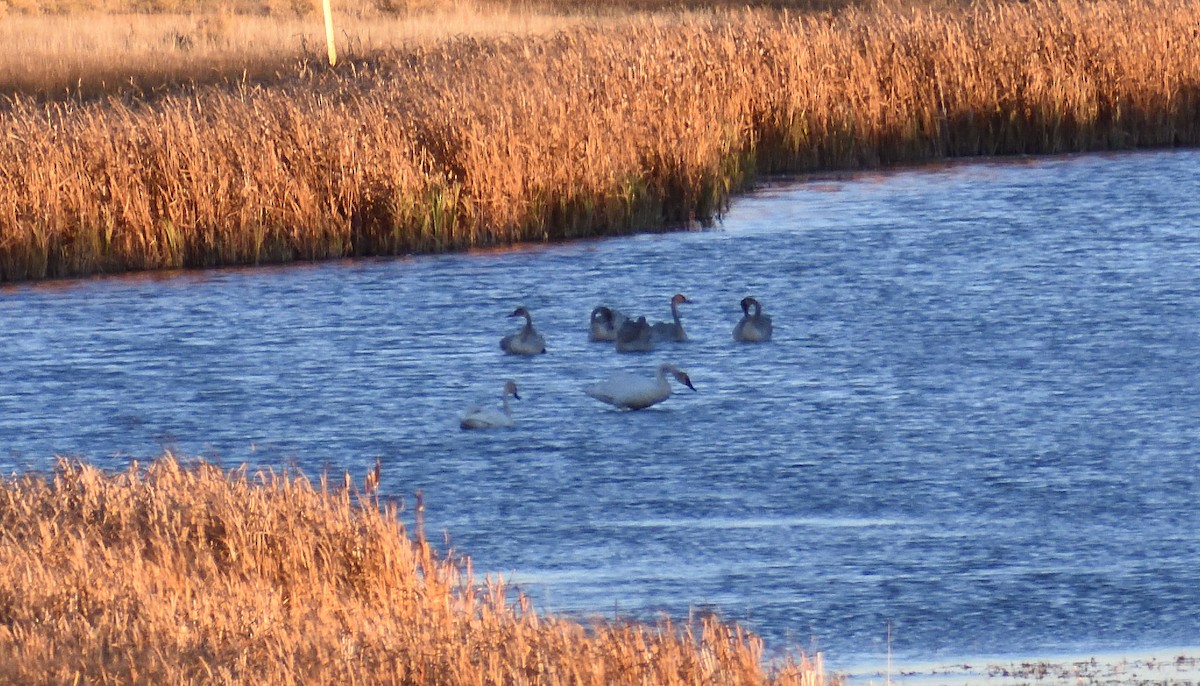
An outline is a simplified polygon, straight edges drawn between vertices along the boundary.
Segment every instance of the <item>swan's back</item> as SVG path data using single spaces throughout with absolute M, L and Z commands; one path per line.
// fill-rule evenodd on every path
M 623 409 L 639 410 L 662 402 L 672 394 L 672 389 L 665 376 L 669 372 L 681 383 L 696 391 L 686 373 L 667 362 L 658 366 L 655 376 L 649 378 L 625 372 L 619 372 L 612 375 L 607 379 L 584 389 L 587 394 L 596 399 Z
M 500 348 L 508 354 L 521 355 L 535 355 L 545 353 L 545 345 L 544 338 L 536 332 L 529 332 L 523 331 L 508 335 L 502 338 L 500 342 Z
M 460 420 L 460 427 L 465 430 L 471 430 L 512 427 L 515 423 L 512 417 L 494 408 L 487 408 L 473 405 L 463 416 Z
M 508 400 L 510 395 L 519 401 L 520 397 L 515 381 L 507 380 L 505 384 L 502 396 L 502 404 L 501 408 L 487 407 L 477 404 L 469 406 L 464 412 L 460 419 L 460 428 L 465 430 L 478 429 L 505 428 L 514 426 L 514 422 Z
M 625 372 L 619 372 L 602 381 L 584 389 L 589 396 L 616 407 L 630 409 L 642 409 L 662 401 L 670 395 L 671 391 L 669 384 L 656 378 L 648 378 Z
M 772 335 L 772 324 L 769 316 L 763 315 L 757 317 L 750 315 L 741 319 L 735 327 L 733 334 L 733 339 L 744 342 L 765 342 L 770 340 Z
M 617 332 L 615 339 L 615 347 L 618 352 L 649 352 L 654 350 L 655 345 L 651 327 L 644 316 L 635 321 L 626 320 Z
M 673 322 L 656 322 L 652 328 L 652 336 L 656 340 L 682 342 L 687 340 L 687 336 L 681 324 L 677 324 Z

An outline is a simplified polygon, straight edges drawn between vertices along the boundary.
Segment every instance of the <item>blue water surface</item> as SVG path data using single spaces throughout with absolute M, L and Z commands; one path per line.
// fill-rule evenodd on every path
M 381 459 L 384 493 L 409 503 L 422 490 L 430 536 L 472 557 L 476 573 L 503 574 L 553 613 L 648 618 L 714 611 L 763 635 L 770 650 L 822 650 L 833 667 L 879 657 L 889 648 L 898 659 L 1200 646 L 1200 151 L 1176 151 L 983 162 L 776 182 L 736 201 L 718 228 L 484 253 L 70 281 L 10 287 L 0 291 L 0 467 L 6 472 L 50 469 L 55 455 L 79 456 L 114 470 L 168 450 L 221 462 L 361 476 Z M 644 355 L 622 355 L 585 337 L 588 312 L 599 303 L 662 320 L 676 291 L 696 301 L 682 310 L 691 341 Z M 593 401 L 580 389 L 619 369 L 649 374 L 660 360 L 686 368 L 696 386 L 645 412 L 622 412 Z M 506 377 L 521 385 L 514 430 L 463 433 L 456 419 L 476 399 L 497 404 Z M 534 359 L 503 356 L 497 342 L 518 324 L 504 315 L 528 305 L 550 351 Z M 758 297 L 776 322 L 774 342 L 738 345 L 730 336 L 744 294 Z

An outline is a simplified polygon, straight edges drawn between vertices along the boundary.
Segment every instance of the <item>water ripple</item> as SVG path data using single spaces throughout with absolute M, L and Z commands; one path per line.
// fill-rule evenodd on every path
M 1200 645 L 1200 408 L 1195 391 L 1200 385 L 1200 201 L 1193 192 L 1200 152 L 1182 151 L 951 165 L 776 184 L 738 201 L 717 230 L 651 235 L 486 253 L 11 286 L 0 292 L 3 344 L 0 348 L 0 467 L 46 469 L 55 454 L 78 455 L 114 467 L 170 449 L 225 462 L 363 474 L 381 457 L 385 492 L 402 498 L 424 491 L 429 532 L 473 556 L 476 570 L 507 575 L 551 610 L 650 617 L 713 609 L 764 634 L 769 645 L 826 649 L 836 664 L 882 655 L 888 625 L 894 654 L 924 660 L 947 655 Z M 620 356 L 585 339 L 587 314 L 599 302 L 659 321 L 676 291 L 696 301 L 683 312 L 692 341 L 643 356 Z M 688 370 L 697 388 L 639 414 L 616 411 L 589 399 L 580 388 L 618 369 L 646 373 L 666 358 Z M 459 432 L 456 415 L 471 400 L 497 402 L 505 377 L 522 386 L 515 430 L 489 434 Z M 497 341 L 517 325 L 505 316 L 517 305 L 529 306 L 550 350 L 536 359 L 504 357 Z M 744 294 L 756 295 L 775 318 L 776 340 L 765 346 L 737 345 L 729 337 Z

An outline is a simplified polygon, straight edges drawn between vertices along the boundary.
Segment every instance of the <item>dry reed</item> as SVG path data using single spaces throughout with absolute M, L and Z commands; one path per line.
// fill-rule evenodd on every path
M 0 19 L 0 96 L 28 95 L 42 101 L 90 98 L 111 94 L 143 98 L 183 85 L 219 84 L 236 81 L 269 82 L 296 71 L 299 64 L 324 60 L 324 27 L 320 18 L 212 12 L 192 15 L 138 14 L 73 14 L 67 17 L 17 14 Z M 546 34 L 587 23 L 598 24 L 613 23 L 617 19 L 541 14 L 524 9 L 472 7 L 466 3 L 403 16 L 337 13 L 334 20 L 339 48 L 352 58 L 390 49 L 401 49 L 444 40 L 450 35 L 488 36 Z
M 124 473 L 108 474 L 76 461 L 60 460 L 52 475 L 29 474 L 9 479 L 0 490 L 0 681 L 5 683 L 440 684 L 789 684 L 817 686 L 825 681 L 818 662 L 786 660 L 766 667 L 760 639 L 710 616 L 692 625 L 599 622 L 589 625 L 533 612 L 528 601 L 493 579 L 477 585 L 467 561 L 439 557 L 422 538 L 409 539 L 394 507 L 345 482 L 312 484 L 298 474 L 227 472 L 206 463 L 184 466 L 169 455 L 144 466 L 133 464 Z
M 0 280 L 106 272 L 442 250 L 653 229 L 712 219 L 754 173 L 862 167 L 968 155 L 1032 154 L 1200 143 L 1200 50 L 1200 3 L 1196 0 L 1038 0 L 935 10 L 888 7 L 820 15 L 754 12 L 638 16 L 614 24 L 567 29 L 548 36 L 465 37 L 351 58 L 334 70 L 306 64 L 267 85 L 244 82 L 145 99 L 40 104 L 19 99 L 0 115 L 6 135 L 0 142 Z

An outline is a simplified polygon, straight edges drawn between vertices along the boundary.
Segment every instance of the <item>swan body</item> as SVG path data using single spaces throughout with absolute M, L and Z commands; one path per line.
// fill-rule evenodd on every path
M 770 316 L 762 314 L 762 306 L 754 297 L 744 297 L 740 303 L 744 314 L 743 318 L 735 325 L 733 332 L 733 338 L 738 341 L 749 342 L 761 342 L 770 341 L 772 334 L 772 324 Z M 755 308 L 753 314 L 749 313 L 751 307 Z
M 626 320 L 617 332 L 614 341 L 615 349 L 619 352 L 652 352 L 655 348 L 655 343 L 651 327 L 643 315 L 636 320 Z
M 525 325 L 516 333 L 503 337 L 500 342 L 500 348 L 506 353 L 516 355 L 537 355 L 545 352 L 544 338 L 534 329 L 531 315 L 525 307 L 519 307 L 507 317 L 524 317 Z
M 665 376 L 669 373 L 680 383 L 695 391 L 688 374 L 669 363 L 662 363 L 657 368 L 656 376 L 650 379 L 637 375 L 623 372 L 612 375 L 606 380 L 589 386 L 584 389 L 589 396 L 618 408 L 636 410 L 643 409 L 659 403 L 667 399 L 672 394 L 672 388 Z
M 655 340 L 682 342 L 689 340 L 684 330 L 678 308 L 679 304 L 689 304 L 693 303 L 685 295 L 678 293 L 671 298 L 672 322 L 659 322 L 654 324 L 652 328 L 652 334 Z
M 628 319 L 623 313 L 604 306 L 598 306 L 592 311 L 590 318 L 589 341 L 613 341 L 617 339 L 617 334 L 621 327 Z
M 505 384 L 502 399 L 502 408 L 473 405 L 467 408 L 460 419 L 460 426 L 463 430 L 502 428 L 512 427 L 514 423 L 508 399 L 510 395 L 515 399 L 520 400 L 516 384 L 510 379 Z

